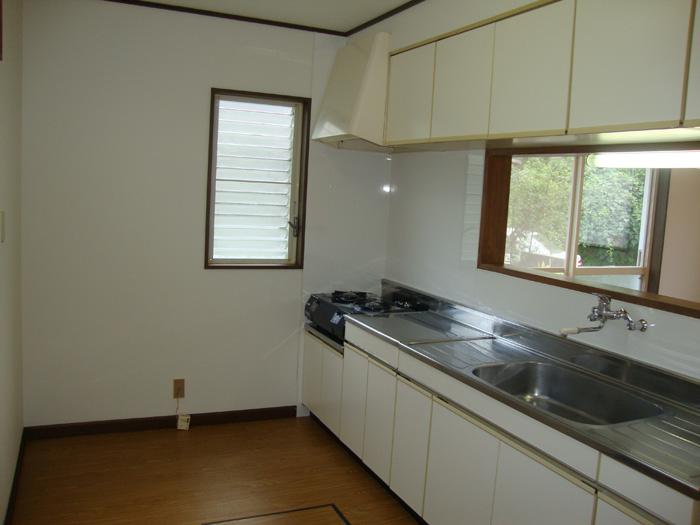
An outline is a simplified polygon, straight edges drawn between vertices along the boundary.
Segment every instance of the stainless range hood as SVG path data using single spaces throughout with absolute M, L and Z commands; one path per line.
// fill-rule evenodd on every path
M 382 145 L 383 141 L 389 62 L 389 34 L 382 32 L 350 40 L 338 53 L 331 73 L 317 121 L 311 138 L 340 148 L 382 151 L 391 151 Z

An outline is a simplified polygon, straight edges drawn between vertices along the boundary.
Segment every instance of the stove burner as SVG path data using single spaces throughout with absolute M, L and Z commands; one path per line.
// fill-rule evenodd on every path
M 345 304 L 349 304 L 358 302 L 362 302 L 366 301 L 367 297 L 367 292 L 340 291 L 334 291 L 332 294 L 332 301 L 336 303 Z
M 390 311 L 391 305 L 381 300 L 374 300 L 358 306 L 361 311 L 374 312 L 379 312 Z

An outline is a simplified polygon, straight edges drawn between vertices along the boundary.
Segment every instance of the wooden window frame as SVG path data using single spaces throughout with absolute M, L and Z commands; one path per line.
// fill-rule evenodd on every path
M 585 153 L 639 151 L 679 150 L 700 149 L 700 142 L 684 142 L 680 143 L 663 143 L 620 145 L 564 146 L 547 147 L 495 148 L 486 150 L 479 247 L 477 263 L 479 269 L 586 293 L 603 293 L 615 299 L 671 312 L 700 319 L 700 303 L 685 300 L 646 291 L 638 291 L 607 284 L 592 284 L 575 278 L 549 274 L 545 271 L 519 269 L 504 265 L 508 211 L 510 192 L 511 158 L 515 155 L 559 155 Z M 649 258 L 656 267 L 660 266 L 663 241 L 652 240 Z M 658 191 L 656 200 L 657 216 L 665 217 L 665 207 L 668 196 L 668 191 Z M 655 220 L 655 239 L 665 224 L 665 220 Z M 658 277 L 652 269 L 649 283 L 655 283 L 658 290 Z
M 204 269 L 270 269 L 274 270 L 291 269 L 303 270 L 306 215 L 306 207 L 310 130 L 311 99 L 303 97 L 217 88 L 212 88 L 210 103 L 209 150 L 208 158 L 205 237 Z M 302 109 L 301 124 L 299 150 L 298 198 L 297 223 L 298 230 L 293 263 L 276 262 L 249 264 L 244 261 L 240 264 L 227 261 L 220 263 L 214 262 L 210 257 L 213 240 L 212 235 L 212 222 L 214 188 L 213 181 L 215 174 L 215 164 L 214 147 L 216 119 L 216 106 L 217 96 L 227 96 L 282 101 L 300 104 Z

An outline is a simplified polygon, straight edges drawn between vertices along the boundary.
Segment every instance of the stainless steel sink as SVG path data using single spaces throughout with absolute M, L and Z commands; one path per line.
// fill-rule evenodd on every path
M 572 363 L 590 370 L 619 380 L 642 389 L 685 404 L 700 406 L 700 385 L 685 380 L 677 377 L 623 360 L 612 357 L 585 354 L 573 357 L 568 361 Z
M 513 363 L 486 365 L 475 368 L 473 374 L 485 382 L 507 393 L 528 403 L 534 407 L 571 421 L 591 425 L 607 425 L 642 419 L 659 415 L 664 411 L 659 407 L 627 391 L 591 377 L 578 371 L 554 364 L 535 362 L 519 362 Z

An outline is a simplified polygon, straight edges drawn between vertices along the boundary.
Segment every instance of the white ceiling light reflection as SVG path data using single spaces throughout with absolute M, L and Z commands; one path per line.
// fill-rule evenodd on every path
M 387 193 L 387 194 L 392 192 L 392 187 L 390 184 L 386 184 L 381 187 L 382 192 Z
M 589 156 L 589 161 L 593 166 L 603 168 L 700 168 L 700 151 L 696 150 L 685 150 L 681 151 L 661 151 L 627 152 L 601 153 Z

